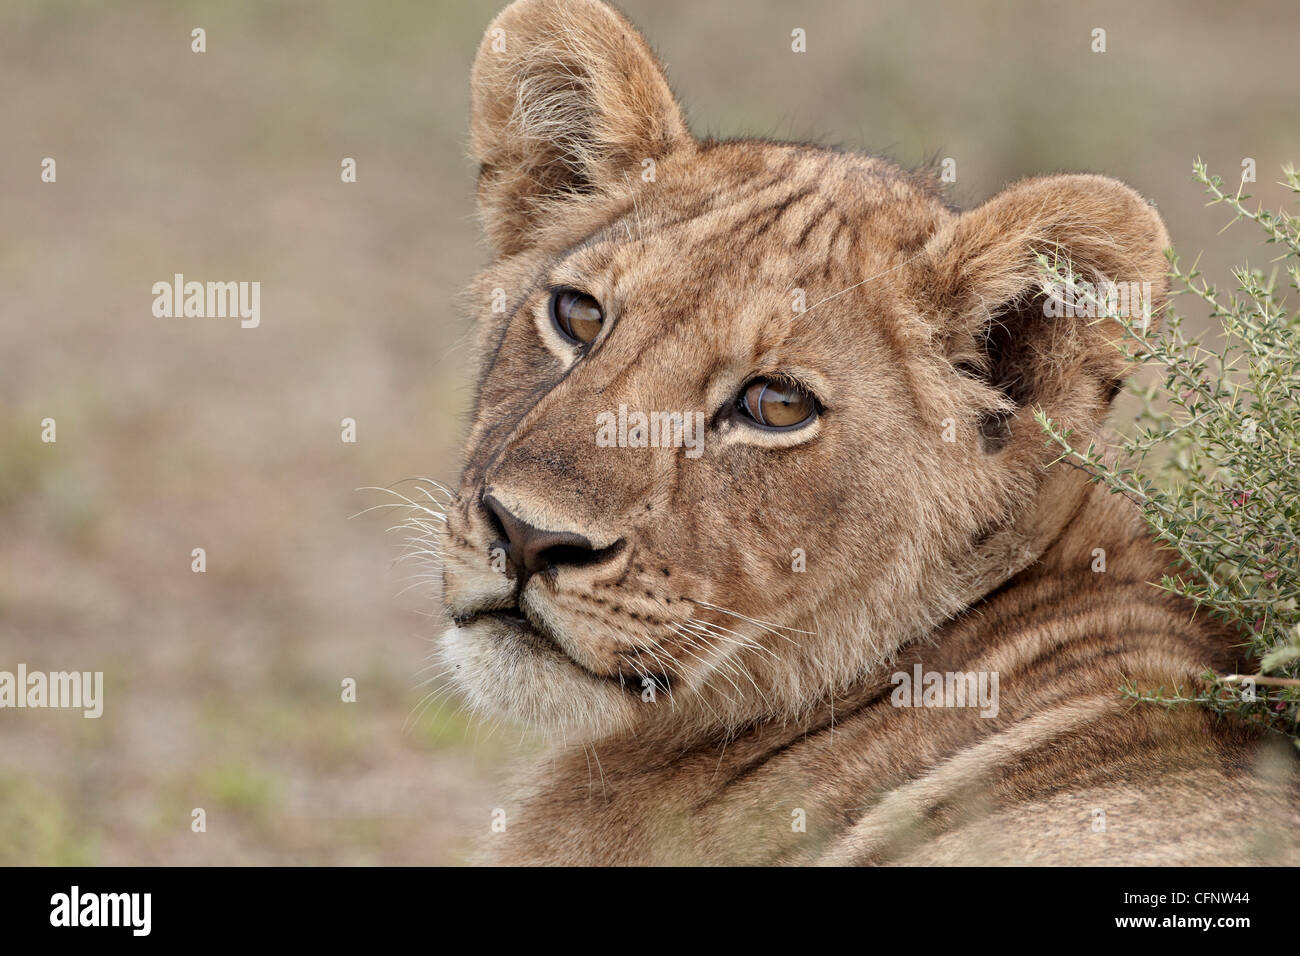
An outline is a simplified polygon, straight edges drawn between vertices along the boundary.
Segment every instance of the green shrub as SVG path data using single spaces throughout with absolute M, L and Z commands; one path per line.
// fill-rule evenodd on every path
M 1300 312 L 1285 302 L 1286 287 L 1300 294 L 1300 218 L 1283 210 L 1274 213 L 1245 207 L 1250 196 L 1224 191 L 1222 181 L 1197 160 L 1193 173 L 1215 203 L 1229 207 L 1236 221 L 1249 219 L 1278 251 L 1269 276 L 1245 266 L 1232 271 L 1238 288 L 1224 292 L 1208 282 L 1194 263 L 1185 271 L 1177 255 L 1169 253 L 1172 296 L 1189 295 L 1204 301 L 1223 332 L 1213 347 L 1185 334 L 1182 318 L 1171 305 L 1155 324 L 1139 316 L 1120 316 L 1058 257 L 1039 254 L 1044 281 L 1060 283 L 1094 305 L 1098 317 L 1118 321 L 1125 333 L 1120 347 L 1135 361 L 1159 371 L 1156 384 L 1129 386 L 1141 401 L 1141 412 L 1120 439 L 1118 461 L 1104 456 L 1094 444 L 1083 450 L 1071 446 L 1069 434 L 1039 412 L 1038 419 L 1065 460 L 1081 467 L 1109 489 L 1136 502 L 1156 538 L 1176 554 L 1159 585 L 1235 626 L 1258 673 L 1234 675 L 1206 673 L 1201 686 L 1144 693 L 1128 684 L 1121 691 L 1132 698 L 1172 706 L 1197 702 L 1222 714 L 1231 713 L 1297 739 L 1300 701 L 1300 419 L 1297 398 L 1300 393 Z M 1287 166 L 1284 185 L 1300 198 L 1300 172 Z

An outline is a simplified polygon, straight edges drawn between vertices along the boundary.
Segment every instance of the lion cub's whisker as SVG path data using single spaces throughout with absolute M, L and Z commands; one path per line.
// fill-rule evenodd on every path
M 743 642 L 742 646 L 764 653 L 774 660 L 779 659 L 775 653 L 754 639 L 738 632 L 720 625 L 697 618 L 690 618 L 686 623 L 705 627 L 716 633 L 720 631 L 726 633 Z
M 690 602 L 751 623 L 766 630 L 796 646 L 799 644 L 781 632 L 785 631 L 812 636 L 816 636 L 815 632 L 793 628 L 762 621 L 708 602 L 701 601 L 687 597 Z
M 404 504 L 421 513 L 445 520 L 446 516 L 441 503 L 426 494 L 426 498 L 429 502 L 438 507 L 432 508 L 419 501 L 414 500 L 392 489 L 375 486 L 364 486 L 354 490 L 358 492 L 365 491 L 375 491 L 388 494 L 400 500 Z M 397 502 L 387 504 L 397 506 Z
M 703 667 L 708 669 L 708 673 L 715 673 L 722 677 L 736 690 L 737 695 L 743 696 L 740 686 L 731 679 L 723 668 L 726 662 L 725 657 L 721 657 L 717 660 L 710 662 L 696 655 L 689 646 L 683 645 L 683 650 L 699 661 Z M 686 632 L 679 630 L 677 624 L 671 626 L 683 636 L 687 636 Z M 724 693 L 733 704 L 738 703 L 738 698 L 731 698 Z M 700 646 L 699 642 L 691 639 L 689 643 L 694 646 Z M 705 645 L 711 650 L 717 650 L 710 645 L 705 640 Z
M 718 661 L 718 665 L 749 681 L 762 700 L 768 701 L 767 696 L 759 686 L 750 672 L 738 661 L 726 654 L 720 654 Z M 726 636 L 698 628 L 696 632 L 709 648 L 716 651 L 718 649 L 710 638 L 721 640 L 733 646 L 745 647 L 745 644 L 739 644 Z

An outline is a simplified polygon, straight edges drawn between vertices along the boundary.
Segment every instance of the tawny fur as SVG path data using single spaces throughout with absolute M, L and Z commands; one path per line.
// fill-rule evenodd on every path
M 878 159 L 790 143 L 696 141 L 648 45 L 617 11 L 595 0 L 517 0 L 490 24 L 473 70 L 472 150 L 481 167 L 478 201 L 495 258 L 466 294 L 479 326 L 480 377 L 464 472 L 439 537 L 450 616 L 519 603 L 547 636 L 477 622 L 449 628 L 441 645 L 457 685 L 474 708 L 537 726 L 555 738 L 555 751 L 524 776 L 488 852 L 505 862 L 985 862 L 1238 863 L 1296 859 L 1298 763 L 1280 742 L 1198 711 L 1131 707 L 1118 686 L 1189 687 L 1206 668 L 1236 669 L 1231 635 L 1154 588 L 1164 561 L 1131 508 L 1054 460 L 1032 415 L 1039 408 L 1087 441 L 1099 437 L 1116 386 L 1128 374 L 1112 324 L 1044 317 L 1034 253 L 1059 254 L 1091 277 L 1152 284 L 1159 306 L 1168 238 L 1156 212 L 1127 186 L 1101 176 L 1061 175 L 1019 182 L 970 212 L 952 211 L 925 178 Z M 534 527 L 584 534 L 596 549 L 622 543 L 608 560 L 517 579 L 492 568 L 487 493 Z M 595 417 L 618 409 L 705 411 L 710 423 L 700 458 L 679 449 L 597 448 Z M 825 409 L 812 428 L 763 433 L 724 413 L 748 380 L 790 373 L 813 388 Z M 996 719 L 972 709 L 893 707 L 891 673 L 997 671 L 1001 701 Z M 555 286 L 579 287 L 603 304 L 606 329 L 582 355 L 551 329 L 546 305 Z M 648 675 L 662 675 L 669 689 L 648 702 L 636 691 Z M 1091 570 L 1098 547 L 1108 556 L 1105 573 Z

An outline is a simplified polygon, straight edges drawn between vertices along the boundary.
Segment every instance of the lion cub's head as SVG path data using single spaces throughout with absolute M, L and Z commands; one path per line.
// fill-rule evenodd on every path
M 470 288 L 482 364 L 462 483 L 446 517 L 444 599 L 452 622 L 441 647 L 473 705 L 577 736 L 641 727 L 728 727 L 767 715 L 793 715 L 884 663 L 893 651 L 994 588 L 1039 555 L 1082 498 L 1074 476 L 1055 468 L 1032 410 L 1041 408 L 1086 440 L 1096 432 L 1126 371 L 1111 322 L 1047 316 L 1033 252 L 1058 250 L 1080 271 L 1162 292 L 1164 230 L 1155 212 L 1127 186 L 1098 176 L 1055 176 L 1020 182 L 968 213 L 951 211 L 925 179 L 874 158 L 779 142 L 695 140 L 646 41 L 617 12 L 596 0 L 518 0 L 490 24 L 473 68 L 472 148 L 481 168 L 478 199 L 495 260 Z

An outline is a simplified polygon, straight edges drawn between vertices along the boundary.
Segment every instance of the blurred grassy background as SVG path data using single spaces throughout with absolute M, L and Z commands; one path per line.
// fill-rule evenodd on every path
M 382 516 L 346 517 L 379 499 L 352 490 L 416 475 L 453 479 L 469 386 L 456 293 L 485 257 L 473 218 L 473 168 L 465 157 L 468 67 L 496 2 L 6 1 L 0 11 L 0 442 L 0 669 L 104 670 L 107 701 L 100 721 L 61 711 L 0 711 L 0 863 L 455 863 L 488 824 L 518 732 L 468 723 L 450 704 L 403 732 L 436 623 L 432 586 L 391 598 L 403 586 Z M 1157 202 L 1183 252 L 1206 250 L 1210 275 L 1222 280 L 1236 261 L 1268 259 L 1245 229 L 1216 235 L 1224 216 L 1204 209 L 1188 174 L 1195 155 L 1234 183 L 1246 155 L 1258 161 L 1258 197 L 1278 205 L 1277 167 L 1300 156 L 1295 58 L 1300 10 L 1293 2 L 986 3 L 715 0 L 626 0 L 625 8 L 661 52 L 698 133 L 810 138 L 890 155 L 908 165 L 944 155 L 957 159 L 956 201 L 974 204 L 1014 177 L 1053 170 L 1099 170 L 1127 180 Z M 150 286 L 178 271 L 193 279 L 262 281 L 262 327 L 244 331 L 236 320 L 154 319 Z M 339 183 L 342 157 L 358 159 L 359 182 Z M 58 444 L 39 442 L 43 417 L 58 419 Z M 341 418 L 358 420 L 358 444 L 339 441 Z M 341 678 L 358 679 L 358 703 L 340 702 Z M 1089 52 L 1091 29 L 1107 29 L 1108 53 Z M 190 30 L 206 28 L 208 53 L 190 53 Z M 40 161 L 56 158 L 58 183 L 40 183 Z M 808 53 L 790 53 L 792 28 L 807 30 Z M 190 832 L 192 807 L 208 811 L 207 833 Z M 207 549 L 207 573 L 190 572 L 192 548 Z

